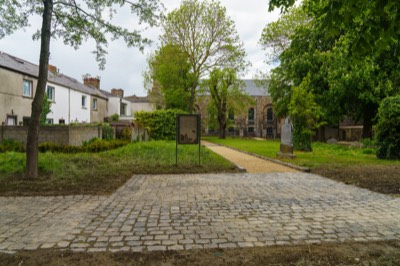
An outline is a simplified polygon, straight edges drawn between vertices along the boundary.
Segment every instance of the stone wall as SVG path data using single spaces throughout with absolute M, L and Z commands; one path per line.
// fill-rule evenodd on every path
M 101 127 L 91 126 L 46 126 L 40 128 L 39 135 L 39 143 L 48 142 L 63 145 L 81 146 L 84 141 L 87 141 L 93 138 L 101 138 L 102 134 L 102 130 Z M 28 126 L 0 126 L 0 142 L 6 139 L 12 139 L 20 142 L 26 145 Z

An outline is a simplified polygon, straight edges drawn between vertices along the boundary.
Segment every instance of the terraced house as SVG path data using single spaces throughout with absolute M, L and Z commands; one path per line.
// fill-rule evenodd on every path
M 84 77 L 84 84 L 73 78 L 60 73 L 55 66 L 49 65 L 47 91 L 48 100 L 52 102 L 51 107 L 51 111 L 47 116 L 47 124 L 87 123 L 94 122 L 102 122 L 107 114 L 108 103 L 108 98 L 100 90 L 100 81 L 98 78 Z M 35 92 L 39 70 L 37 65 L 31 63 L 24 60 L 2 52 L 0 52 L 0 122 L 4 125 L 22 125 L 27 123 L 31 114 L 31 105 Z

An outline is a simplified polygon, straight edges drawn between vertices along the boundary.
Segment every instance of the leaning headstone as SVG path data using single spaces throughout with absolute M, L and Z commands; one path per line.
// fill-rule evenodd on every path
M 281 137 L 280 152 L 277 153 L 277 157 L 290 158 L 295 158 L 295 157 L 293 153 L 293 137 L 292 126 L 289 122 L 289 118 L 286 118 L 283 125 L 282 124 Z
M 339 142 L 334 138 L 332 137 L 328 139 L 327 142 L 329 144 L 336 144 Z

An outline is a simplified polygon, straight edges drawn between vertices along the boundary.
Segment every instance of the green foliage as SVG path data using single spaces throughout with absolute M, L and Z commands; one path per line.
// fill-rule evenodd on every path
M 88 152 L 92 153 L 101 152 L 118 148 L 126 145 L 130 143 L 125 140 L 103 140 L 94 138 L 89 141 L 84 142 L 82 146 L 77 146 L 61 145 L 48 142 L 43 143 L 39 144 L 39 151 L 43 153 L 45 152 L 68 153 L 77 153 Z
M 44 97 L 43 103 L 43 107 L 42 112 L 40 116 L 40 125 L 44 125 L 46 124 L 47 116 L 50 112 L 51 114 L 51 101 L 48 100 L 47 94 L 45 94 Z
M 0 153 L 0 195 L 65 195 L 80 194 L 93 195 L 111 194 L 135 174 L 203 173 L 228 172 L 236 172 L 233 164 L 212 152 L 205 147 L 201 147 L 201 165 L 198 165 L 198 147 L 194 145 L 182 145 L 179 149 L 179 164 L 175 166 L 175 142 L 157 141 L 131 143 L 120 148 L 98 153 L 77 153 L 73 154 L 53 152 L 40 153 L 39 162 L 39 179 L 26 181 L 23 177 L 25 154 L 12 152 Z
M 158 110 L 151 112 L 136 112 L 134 115 L 138 123 L 146 129 L 149 135 L 151 140 L 175 140 L 176 136 L 176 114 L 185 114 L 186 112 L 176 109 L 169 109 L 167 110 Z
M 24 147 L 22 143 L 14 140 L 12 139 L 4 139 L 0 144 L 0 153 L 3 152 L 12 152 L 10 151 L 17 152 L 23 152 L 25 151 Z
M 311 138 L 314 133 L 314 130 L 322 124 L 319 122 L 321 115 L 321 108 L 316 104 L 314 95 L 308 90 L 309 83 L 310 79 L 308 78 L 297 87 L 293 87 L 292 91 L 293 89 L 291 100 L 289 104 L 289 116 L 292 121 L 293 125 L 293 142 L 294 148 L 303 151 L 312 151 Z
M 302 9 L 307 15 L 306 23 L 300 23 L 287 34 L 282 26 L 282 34 L 264 36 L 266 43 L 273 45 L 275 41 L 281 41 L 280 38 L 289 36 L 288 46 L 282 51 L 279 57 L 280 65 L 272 71 L 269 90 L 274 102 L 274 108 L 278 116 L 285 116 L 289 114 L 289 105 L 293 92 L 292 87 L 297 87 L 307 80 L 307 90 L 314 95 L 315 101 L 321 108 L 321 121 L 335 125 L 347 115 L 357 121 L 363 121 L 363 138 L 371 137 L 373 125 L 380 101 L 386 97 L 398 93 L 400 82 L 400 73 L 398 69 L 398 59 L 392 55 L 397 53 L 397 43 L 389 46 L 384 51 L 376 48 L 376 52 L 363 56 L 351 49 L 359 35 L 361 29 L 355 25 L 355 29 L 351 28 L 344 28 L 340 30 L 340 34 L 328 34 L 322 17 L 316 16 L 318 12 L 328 6 L 334 11 L 337 6 L 332 6 L 326 1 L 318 1 L 310 0 L 305 2 L 297 9 Z M 294 13 L 290 10 L 275 24 L 267 25 L 266 30 L 273 32 L 278 25 L 289 26 L 291 21 L 297 21 Z M 344 1 L 338 0 L 338 6 L 343 5 Z M 274 3 L 284 4 L 285 1 L 275 1 Z M 353 4 L 359 0 L 352 0 Z
M 377 159 L 374 154 L 370 154 L 371 150 L 375 150 L 371 148 L 364 148 L 357 146 L 346 146 L 338 144 L 330 144 L 319 142 L 313 142 L 313 152 L 295 151 L 296 159 L 279 159 L 300 166 L 309 167 L 313 169 L 322 167 L 323 168 L 329 168 L 342 167 L 347 168 L 357 165 L 370 166 L 387 165 L 393 166 L 394 165 L 400 166 L 400 161 L 389 161 Z M 276 154 L 279 149 L 280 142 L 272 140 L 258 140 L 242 138 L 232 138 L 220 139 L 216 137 L 204 137 L 205 140 L 228 146 L 241 150 L 257 154 L 274 159 L 276 159 Z
M 132 132 L 129 126 L 125 126 L 122 131 L 121 134 L 122 139 L 124 140 L 131 141 L 132 137 Z
M 189 63 L 187 54 L 182 51 L 178 45 L 168 44 L 156 51 L 155 55 L 150 57 L 148 60 L 149 67 L 148 74 L 151 80 L 152 86 L 151 90 L 155 90 L 154 86 L 159 86 L 160 92 L 164 100 L 165 109 L 180 109 L 190 112 L 193 106 L 190 106 L 190 86 L 194 83 L 193 75 L 190 71 L 191 67 Z
M 376 133 L 377 157 L 381 159 L 400 159 L 400 96 L 396 96 L 392 97 L 389 97 L 383 100 L 380 106 L 378 114 L 378 122 L 375 129 Z
M 112 140 L 114 137 L 114 132 L 112 127 L 107 123 L 103 123 L 102 126 L 102 139 L 107 140 Z
M 178 46 L 187 55 L 191 70 L 192 80 L 193 81 L 189 88 L 190 96 L 189 106 L 191 107 L 189 112 L 192 112 L 196 94 L 196 90 L 201 76 L 213 68 L 223 67 L 234 68 L 239 71 L 244 69 L 249 65 L 245 60 L 246 53 L 242 43 L 241 43 L 233 20 L 227 14 L 226 9 L 217 1 L 184 0 L 179 8 L 169 13 L 163 23 L 163 29 L 164 33 L 161 37 L 163 44 L 172 44 Z
M 300 7 L 290 8 L 290 9 L 280 17 L 280 19 L 274 22 L 267 24 L 263 30 L 261 38 L 259 42 L 266 51 L 269 59 L 273 62 L 279 62 L 279 55 L 285 50 L 289 47 L 292 36 L 295 32 L 298 26 L 306 24 L 309 20 L 309 19 L 305 11 Z
M 118 122 L 119 120 L 119 115 L 118 114 L 114 114 L 110 116 L 111 122 Z
M 223 70 L 215 69 L 211 72 L 209 79 L 204 81 L 202 85 L 202 89 L 209 93 L 212 101 L 208 104 L 213 104 L 213 108 L 210 108 L 209 111 L 216 111 L 216 117 L 219 127 L 219 138 L 225 138 L 227 124 L 228 110 L 239 113 L 245 109 L 247 105 L 252 103 L 252 99 L 240 87 L 241 84 L 237 78 L 235 69 L 224 68 Z
M 141 36 L 140 32 L 136 30 L 129 30 L 114 23 L 112 19 L 117 11 L 122 6 L 127 6 L 139 18 L 140 22 L 145 22 L 151 26 L 155 26 L 160 17 L 159 11 L 160 5 L 158 0 L 138 1 L 113 0 L 109 1 L 105 1 L 85 0 L 78 4 L 77 2 L 67 2 L 57 1 L 52 8 L 52 32 L 51 30 L 52 37 L 61 39 L 66 44 L 76 48 L 86 42 L 89 38 L 94 40 L 96 44 L 96 48 L 94 52 L 97 60 L 104 69 L 106 50 L 109 35 L 113 40 L 121 38 L 126 42 L 128 46 L 134 46 L 143 49 L 144 46 L 150 44 L 150 40 Z M 10 34 L 19 29 L 29 26 L 29 21 L 33 16 L 38 15 L 42 17 L 44 10 L 44 1 L 4 0 L 0 6 L 0 13 L 5 15 L 0 19 L 0 38 Z M 40 30 L 34 36 L 35 39 L 40 39 Z

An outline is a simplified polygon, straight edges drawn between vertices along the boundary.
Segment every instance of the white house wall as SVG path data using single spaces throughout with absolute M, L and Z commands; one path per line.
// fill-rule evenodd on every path
M 67 99 L 68 100 L 70 104 L 70 108 L 68 120 L 71 124 L 73 122 L 84 123 L 89 123 L 90 121 L 90 117 L 91 99 L 90 95 L 79 92 L 73 90 L 69 90 L 69 95 Z M 86 97 L 86 107 L 82 107 L 82 96 L 85 95 Z
M 68 124 L 68 112 L 69 108 L 68 93 L 69 89 L 56 84 L 48 83 L 48 86 L 54 87 L 55 89 L 55 98 L 53 102 L 51 104 L 51 112 L 47 115 L 47 119 L 53 119 L 54 123 L 54 124 L 58 124 L 60 119 L 64 119 L 66 124 L 67 122 Z M 47 93 L 47 88 L 46 91 Z

